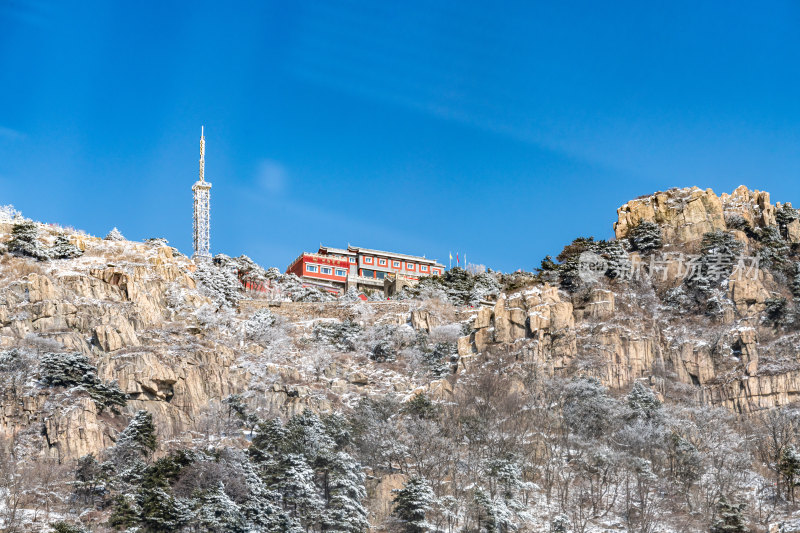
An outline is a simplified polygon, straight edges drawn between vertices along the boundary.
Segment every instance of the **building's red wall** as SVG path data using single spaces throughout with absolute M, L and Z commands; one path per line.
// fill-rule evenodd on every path
M 311 277 L 319 279 L 341 282 L 346 281 L 346 276 L 336 276 L 335 268 L 343 269 L 347 272 L 352 264 L 347 257 L 320 257 L 313 255 L 303 254 L 287 269 L 287 273 L 293 273 L 299 276 Z M 400 267 L 394 266 L 394 259 L 386 258 L 387 264 L 382 266 L 378 262 L 383 258 L 367 255 L 360 255 L 362 265 L 359 269 L 359 275 L 362 275 L 362 269 L 376 270 L 382 268 L 401 273 L 411 277 L 431 275 L 441 275 L 444 269 L 428 264 L 428 271 L 422 271 L 419 263 L 400 260 Z M 330 266 L 333 270 L 333 274 L 311 273 L 305 271 L 305 264 L 315 264 L 319 266 Z M 365 262 L 366 257 L 372 259 L 371 263 Z
M 324 257 L 304 254 L 299 258 L 287 269 L 287 273 L 293 273 L 301 277 L 306 277 L 345 283 L 350 264 L 346 258 Z M 319 270 L 316 272 L 308 272 L 305 266 L 309 264 L 316 265 Z M 332 274 L 323 274 L 320 270 L 323 266 L 331 268 Z M 336 275 L 336 269 L 340 269 L 345 271 L 345 276 L 340 276 Z

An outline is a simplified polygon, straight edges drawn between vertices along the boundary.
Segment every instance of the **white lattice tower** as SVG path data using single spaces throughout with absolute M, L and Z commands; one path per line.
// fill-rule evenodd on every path
M 204 180 L 204 162 L 205 142 L 202 126 L 201 129 L 199 171 L 199 179 L 192 187 L 194 198 L 194 235 L 193 241 L 195 258 L 210 258 L 210 191 L 212 184 Z

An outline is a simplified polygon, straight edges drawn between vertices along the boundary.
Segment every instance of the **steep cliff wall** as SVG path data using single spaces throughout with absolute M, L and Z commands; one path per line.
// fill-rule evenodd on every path
M 767 192 L 751 191 L 742 185 L 731 194 L 716 195 L 709 189 L 673 189 L 630 201 L 620 208 L 614 227 L 618 243 L 625 243 L 633 228 L 646 221 L 658 225 L 663 243 L 659 250 L 646 255 L 634 250 L 622 251 L 629 276 L 616 274 L 592 280 L 569 292 L 547 283 L 535 285 L 523 292 L 501 296 L 493 307 L 480 308 L 471 320 L 472 332 L 458 341 L 463 370 L 487 352 L 500 347 L 520 353 L 523 360 L 543 366 L 550 374 L 592 374 L 611 388 L 625 389 L 638 379 L 647 378 L 666 392 L 665 381 L 685 384 L 680 393 L 743 412 L 784 405 L 795 400 L 798 393 L 796 351 L 783 345 L 780 364 L 759 365 L 759 353 L 764 351 L 759 338 L 789 335 L 795 326 L 777 325 L 770 320 L 767 306 L 781 301 L 792 302 L 791 280 L 786 278 L 795 268 L 788 259 L 777 268 L 776 260 L 768 261 L 772 243 L 762 236 L 783 234 L 786 256 L 793 252 L 795 218 L 780 228 L 775 216 L 782 206 L 771 204 Z M 724 278 L 702 295 L 715 299 L 715 312 L 703 312 L 683 294 L 695 286 L 686 281 L 692 255 L 699 253 L 705 235 L 715 232 L 726 232 L 742 243 L 741 257 L 730 258 Z M 747 272 L 734 268 L 740 258 Z

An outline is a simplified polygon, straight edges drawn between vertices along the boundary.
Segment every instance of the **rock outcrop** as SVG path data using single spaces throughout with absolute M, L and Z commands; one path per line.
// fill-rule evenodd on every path
M 626 238 L 632 228 L 645 221 L 656 223 L 661 227 L 665 241 L 674 244 L 683 244 L 698 241 L 708 232 L 729 229 L 726 220 L 734 216 L 740 217 L 752 227 L 761 227 L 774 226 L 776 222 L 776 206 L 771 204 L 769 192 L 751 191 L 744 186 L 740 186 L 730 194 L 724 193 L 719 197 L 710 189 L 702 190 L 696 187 L 685 189 L 672 189 L 631 200 L 617 210 L 618 220 L 614 224 L 614 229 L 617 240 Z M 800 223 L 797 228 L 800 237 Z
M 791 300 L 792 296 L 776 279 L 773 271 L 763 265 L 740 272 L 734 269 L 729 279 L 722 280 L 712 298 L 718 299 L 719 313 L 711 318 L 695 310 L 676 307 L 677 303 L 662 300 L 681 287 L 686 275 L 683 252 L 698 253 L 698 242 L 709 232 L 728 231 L 744 244 L 744 251 L 756 259 L 764 245 L 739 228 L 777 228 L 776 212 L 782 206 L 770 204 L 770 194 L 741 187 L 729 194 L 716 195 L 711 189 L 673 189 L 633 200 L 620 207 L 614 228 L 617 239 L 625 239 L 632 228 L 645 220 L 657 224 L 664 239 L 656 270 L 647 263 L 655 257 L 643 257 L 637 252 L 629 254 L 633 263 L 643 264 L 643 277 L 635 278 L 635 290 L 629 281 L 601 279 L 571 295 L 547 283 L 513 295 L 501 295 L 493 307 L 481 307 L 471 319 L 472 332 L 459 340 L 460 371 L 468 371 L 473 362 L 494 352 L 513 352 L 553 374 L 593 374 L 609 387 L 625 389 L 638 379 L 662 375 L 688 386 L 697 399 L 741 411 L 752 411 L 794 402 L 800 392 L 795 361 L 761 368 L 759 330 L 766 330 L 769 337 L 776 335 L 764 316 L 768 303 L 781 297 Z M 782 231 L 789 244 L 800 238 L 800 225 L 794 218 Z M 658 377 L 654 383 L 667 383 Z M 653 298 L 648 306 L 641 302 Z

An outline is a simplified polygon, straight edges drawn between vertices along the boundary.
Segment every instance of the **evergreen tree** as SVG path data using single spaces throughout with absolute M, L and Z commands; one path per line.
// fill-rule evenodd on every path
M 65 234 L 62 233 L 56 236 L 54 245 L 50 251 L 50 257 L 57 259 L 69 259 L 82 256 L 84 252 L 70 242 L 68 238 Z
M 202 293 L 210 298 L 218 306 L 235 306 L 240 297 L 243 287 L 237 276 L 236 272 L 231 267 L 219 266 L 214 262 L 199 262 L 193 274 L 194 279 L 198 282 Z
M 785 481 L 788 496 L 794 501 L 794 490 L 800 480 L 800 455 L 794 445 L 789 445 L 783 451 L 778 466 L 779 470 Z
M 202 531 L 213 533 L 245 533 L 247 530 L 244 518 L 239 507 L 225 492 L 223 484 L 219 483 L 217 487 L 207 492 L 197 499 L 196 515 L 191 525 Z
M 136 526 L 139 518 L 137 510 L 133 506 L 129 498 L 124 495 L 118 495 L 114 500 L 112 513 L 109 518 L 108 525 L 116 529 L 127 529 Z
M 54 353 L 48 352 L 43 355 L 40 364 L 40 379 L 44 385 L 56 387 L 81 387 L 86 390 L 101 410 L 105 407 L 110 407 L 114 410 L 119 406 L 126 406 L 126 396 L 114 382 L 104 384 L 97 375 L 97 369 L 88 359 L 85 355 L 77 352 L 73 353 Z
M 287 532 L 302 531 L 298 524 L 279 508 L 280 495 L 270 490 L 256 473 L 251 463 L 245 460 L 242 464 L 244 481 L 247 488 L 247 499 L 241 505 L 241 511 L 249 528 L 254 531 L 275 532 Z
M 12 228 L 12 238 L 7 244 L 7 249 L 9 253 L 19 256 L 23 256 L 32 257 L 41 261 L 49 259 L 48 255 L 42 248 L 38 240 L 38 226 L 35 222 L 28 220 L 24 220 L 14 224 Z
M 637 251 L 646 254 L 662 247 L 662 233 L 660 227 L 656 223 L 649 221 L 642 221 L 631 229 L 628 234 L 628 240 L 633 251 Z
M 116 445 L 118 449 L 129 450 L 134 452 L 146 458 L 150 456 L 155 450 L 157 446 L 157 439 L 151 413 L 144 410 L 139 410 L 120 435 L 117 441 Z
M 420 392 L 415 395 L 403 405 L 403 411 L 408 414 L 423 419 L 431 419 L 435 417 L 437 410 L 434 404 L 424 393 Z
M 495 505 L 490 496 L 483 487 L 477 487 L 474 492 L 473 497 L 473 503 L 475 512 L 475 516 L 479 531 L 484 531 L 487 533 L 495 533 L 500 532 Z
M 93 454 L 90 453 L 78 459 L 75 472 L 75 480 L 73 484 L 75 493 L 82 498 L 84 502 L 93 502 L 97 488 L 102 484 L 101 478 L 102 472 L 100 465 L 95 458 Z
M 720 230 L 704 233 L 701 242 L 701 253 L 700 262 L 701 268 L 700 275 L 686 279 L 687 282 L 696 284 L 704 282 L 727 280 L 737 263 L 736 258 L 742 253 L 743 245 L 733 234 Z
M 626 397 L 628 406 L 632 411 L 635 418 L 650 420 L 657 418 L 660 413 L 661 403 L 653 392 L 637 380 L 633 385 L 632 389 Z
M 756 235 L 760 245 L 758 253 L 760 261 L 760 267 L 769 267 L 785 271 L 794 265 L 789 261 L 790 251 L 789 247 L 777 228 L 772 226 L 764 228 L 760 228 Z
M 427 480 L 421 477 L 412 477 L 404 486 L 402 489 L 397 490 L 393 502 L 395 506 L 393 514 L 403 521 L 408 532 L 415 533 L 426 531 L 429 526 L 426 520 L 426 515 L 433 506 L 435 502 L 435 495 Z
M 717 506 L 717 509 L 719 517 L 714 523 L 710 529 L 710 533 L 746 533 L 749 531 L 744 523 L 742 512 L 745 506 L 744 504 L 730 504 L 723 495 Z
M 671 433 L 669 450 L 670 468 L 673 477 L 685 487 L 691 486 L 695 482 L 700 479 L 703 472 L 703 457 L 694 445 L 677 433 Z
M 563 514 L 560 514 L 555 516 L 551 522 L 550 529 L 550 533 L 571 533 L 571 528 L 570 522 L 567 516 Z
M 308 464 L 305 457 L 298 454 L 290 453 L 282 457 L 279 463 L 279 475 L 273 488 L 282 496 L 283 507 L 292 517 L 296 519 L 305 527 L 309 527 L 318 520 L 323 509 L 324 503 L 315 484 L 315 472 Z
M 287 443 L 287 449 L 292 453 L 301 454 L 306 458 L 309 465 L 316 466 L 335 449 L 335 444 L 332 438 L 328 435 L 324 424 L 317 414 L 307 409 L 301 414 L 295 415 L 288 420 L 285 427 Z
M 85 533 L 86 530 L 80 526 L 74 525 L 64 521 L 58 521 L 50 524 L 52 533 Z
M 121 233 L 115 226 L 106 236 L 104 239 L 106 240 L 113 241 L 122 241 L 126 240 L 124 236 Z
M 791 271 L 791 278 L 790 289 L 796 304 L 800 299 L 800 263 L 795 262 L 793 267 L 793 271 Z
M 241 421 L 245 428 L 249 429 L 252 432 L 259 420 L 255 414 L 249 411 L 241 395 L 237 394 L 232 394 L 222 401 L 229 406 L 229 416 L 232 414 Z
M 279 419 L 275 418 L 258 424 L 255 429 L 255 433 L 251 441 L 251 446 L 247 449 L 252 458 L 257 462 L 261 462 L 274 455 L 283 451 L 286 444 L 287 435 L 285 430 Z
M 781 233 L 783 237 L 788 237 L 788 225 L 792 222 L 800 217 L 797 210 L 793 208 L 790 203 L 786 203 L 781 206 L 781 208 L 776 210 L 776 220 Z
M 603 434 L 613 421 L 617 406 L 616 401 L 608 395 L 607 389 L 601 385 L 597 379 L 593 378 L 582 377 L 574 379 L 565 387 L 563 414 L 566 425 L 576 433 L 588 437 L 596 438 Z
M 160 487 L 142 487 L 138 494 L 138 503 L 140 510 L 139 523 L 147 533 L 156 533 L 179 530 L 191 517 L 192 512 L 184 507 L 183 502 L 178 501 L 166 490 Z
M 366 510 L 361 503 L 366 497 L 366 491 L 364 485 L 365 476 L 359 464 L 354 461 L 350 455 L 344 452 L 337 452 L 330 461 L 329 469 L 326 475 L 328 500 L 322 522 L 325 530 L 337 533 L 355 533 L 366 531 L 369 527 Z
M 326 433 L 333 439 L 336 449 L 340 449 L 351 443 L 351 436 L 349 421 L 343 416 L 336 412 L 331 412 L 324 417 L 322 421 L 325 427 Z

